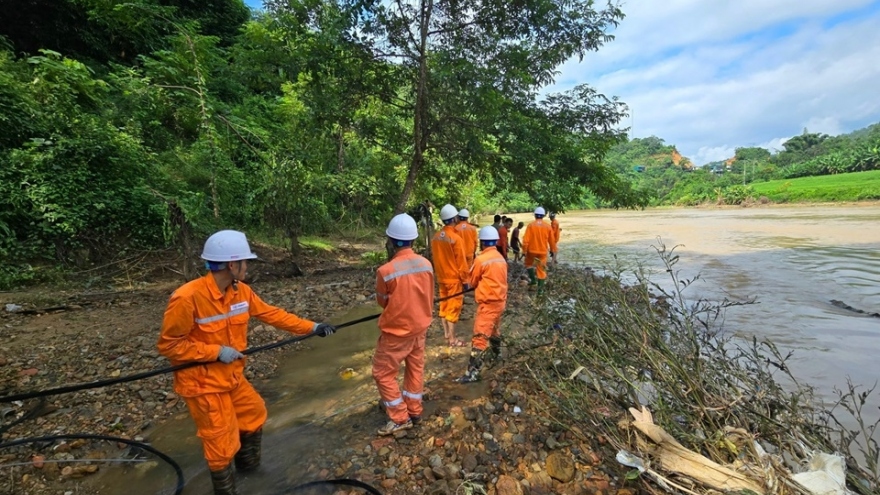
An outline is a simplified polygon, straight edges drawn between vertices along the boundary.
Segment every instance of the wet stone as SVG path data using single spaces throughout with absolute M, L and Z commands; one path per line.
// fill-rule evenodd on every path
M 506 475 L 500 475 L 495 485 L 495 491 L 496 495 L 523 495 L 523 489 L 521 484 L 517 480 L 510 476 Z
M 445 467 L 441 466 L 436 466 L 438 467 L 433 467 L 432 470 L 433 474 L 436 479 L 446 479 L 447 477 L 447 473 Z
M 429 486 L 426 492 L 429 495 L 446 495 L 452 492 L 448 484 L 445 480 L 437 480 Z
M 563 454 L 558 452 L 554 452 L 547 457 L 546 464 L 546 471 L 549 476 L 563 483 L 567 483 L 573 479 L 575 474 L 575 468 L 574 463 L 570 458 Z
M 473 454 L 466 454 L 462 460 L 462 469 L 469 472 L 473 472 L 478 465 L 477 457 Z

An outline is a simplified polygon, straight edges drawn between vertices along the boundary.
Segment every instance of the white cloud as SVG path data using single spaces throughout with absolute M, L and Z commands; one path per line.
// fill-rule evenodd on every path
M 733 156 L 735 152 L 735 148 L 727 146 L 721 146 L 719 147 L 701 147 L 696 154 L 691 157 L 693 161 L 698 164 L 703 164 L 718 161 L 725 160 Z
M 804 124 L 804 128 L 813 133 L 822 133 L 830 135 L 837 135 L 842 133 L 843 129 L 837 117 L 812 117 Z
M 876 88 L 880 88 L 880 38 L 880 9 L 872 8 L 845 22 L 827 23 L 827 18 L 873 4 L 867 0 L 843 0 L 835 3 L 822 0 L 743 0 L 737 3 L 684 0 L 661 2 L 638 0 L 623 6 L 628 15 L 616 32 L 617 40 L 580 63 L 565 63 L 555 91 L 586 81 L 601 92 L 620 96 L 634 114 L 634 136 L 659 135 L 699 164 L 731 156 L 738 146 L 761 146 L 779 150 L 786 137 L 800 133 L 804 127 L 815 133 L 839 134 L 880 120 L 880 103 Z
M 764 148 L 768 150 L 772 153 L 775 153 L 783 150 L 783 145 L 790 137 L 775 138 L 767 142 L 758 145 L 758 147 Z

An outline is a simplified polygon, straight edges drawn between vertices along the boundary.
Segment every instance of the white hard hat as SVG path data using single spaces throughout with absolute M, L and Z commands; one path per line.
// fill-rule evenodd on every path
M 545 215 L 546 213 L 545 209 L 543 207 L 539 206 L 535 209 L 534 214 L 537 215 Z
M 388 237 L 397 240 L 408 241 L 418 239 L 418 231 L 416 221 L 408 214 L 403 213 L 397 215 L 392 218 L 385 232 Z
M 208 238 L 205 244 L 201 258 L 208 261 L 219 262 L 226 262 L 250 259 L 256 259 L 257 255 L 252 252 L 244 233 L 233 230 L 223 230 L 215 233 Z
M 470 215 L 469 211 L 466 209 L 462 209 L 458 212 L 458 216 L 464 218 L 468 218 Z
M 441 220 L 445 221 L 453 218 L 458 215 L 458 211 L 452 204 L 448 204 L 442 207 L 440 212 L 440 216 Z
M 479 232 L 479 240 L 484 241 L 497 241 L 500 239 L 498 231 L 495 227 L 491 226 L 487 226 L 481 228 Z

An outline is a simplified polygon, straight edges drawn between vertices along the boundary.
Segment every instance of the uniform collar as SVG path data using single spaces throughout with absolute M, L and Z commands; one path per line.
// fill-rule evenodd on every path
M 220 290 L 211 272 L 208 272 L 204 277 L 206 285 L 213 299 L 222 300 L 224 296 L 224 294 L 220 292 Z
M 400 257 L 402 257 L 410 253 L 414 253 L 411 247 L 405 247 L 395 252 L 391 259 L 394 259 Z

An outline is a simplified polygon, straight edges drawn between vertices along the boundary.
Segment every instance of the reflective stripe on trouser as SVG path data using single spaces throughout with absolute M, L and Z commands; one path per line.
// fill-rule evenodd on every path
M 524 264 L 527 268 L 536 267 L 537 269 L 537 279 L 541 280 L 546 279 L 547 275 L 546 271 L 547 255 L 546 253 L 526 253 L 525 256 Z
M 267 411 L 263 400 L 248 381 L 242 378 L 238 386 L 229 392 L 208 394 L 184 398 L 197 428 L 197 434 L 202 440 L 205 458 L 211 471 L 218 471 L 228 466 L 240 448 L 240 432 L 250 433 L 260 429 L 266 421 Z
M 478 304 L 473 330 L 472 347 L 481 351 L 486 350 L 490 343 L 489 339 L 493 337 L 500 337 L 500 320 L 506 304 L 504 301 L 499 301 Z
M 426 333 L 407 337 L 400 337 L 381 332 L 373 358 L 372 373 L 384 405 L 391 420 L 399 424 L 407 421 L 410 416 L 422 416 L 422 399 Z M 400 390 L 397 377 L 401 363 L 405 363 L 405 368 L 403 385 L 404 391 Z
M 439 306 L 439 316 L 453 323 L 458 322 L 462 308 L 463 302 L 463 295 L 440 301 Z M 439 283 L 439 295 L 441 299 L 450 295 L 461 293 L 463 289 L 463 286 L 460 282 L 451 284 L 447 283 Z

